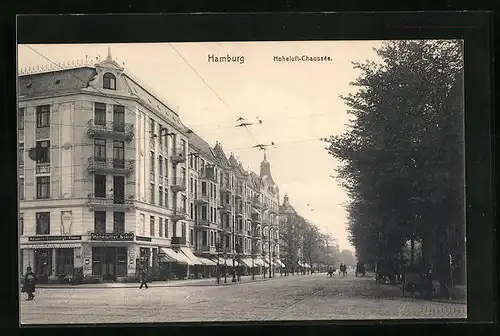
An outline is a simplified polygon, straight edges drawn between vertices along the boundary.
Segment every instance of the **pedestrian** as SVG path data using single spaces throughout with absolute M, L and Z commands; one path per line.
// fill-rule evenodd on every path
M 27 293 L 28 297 L 27 297 L 26 301 L 30 301 L 34 299 L 35 286 L 35 282 L 36 278 L 34 273 L 32 272 L 32 268 L 28 266 L 26 270 L 26 273 L 24 277 L 24 281 L 23 285 L 22 290 L 23 293 Z
M 142 288 L 144 285 L 146 289 L 148 289 L 147 280 L 147 274 L 145 270 L 143 268 L 140 273 L 140 279 L 141 283 L 139 289 L 143 289 Z

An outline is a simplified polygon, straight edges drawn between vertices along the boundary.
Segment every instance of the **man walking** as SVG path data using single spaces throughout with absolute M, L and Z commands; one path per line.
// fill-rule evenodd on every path
M 35 285 L 35 275 L 32 271 L 32 268 L 28 266 L 26 270 L 26 273 L 24 277 L 24 281 L 22 289 L 22 292 L 28 294 L 26 301 L 30 301 L 34 299 Z
M 140 273 L 140 279 L 141 283 L 139 289 L 143 289 L 142 288 L 144 285 L 146 289 L 148 289 L 147 280 L 147 274 L 143 267 Z

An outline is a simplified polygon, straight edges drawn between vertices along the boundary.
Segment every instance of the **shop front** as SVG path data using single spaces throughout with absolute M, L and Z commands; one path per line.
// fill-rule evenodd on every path
M 134 237 L 134 233 L 91 233 L 91 245 L 90 251 L 91 253 L 90 258 L 86 259 L 87 264 L 90 260 L 91 268 L 91 274 L 96 277 L 101 281 L 106 281 L 115 282 L 128 276 L 129 253 L 129 249 L 132 248 Z
M 28 238 L 28 245 L 21 242 L 21 258 L 20 262 L 22 275 L 26 271 L 26 267 L 30 266 L 37 277 L 38 283 L 60 282 L 66 279 L 71 279 L 75 273 L 75 269 L 78 265 L 77 258 L 80 257 L 78 252 L 81 247 L 81 243 L 71 243 L 71 241 L 81 240 L 81 236 L 36 236 Z M 39 244 L 29 244 L 29 243 L 37 242 Z M 62 243 L 53 243 L 57 241 Z
M 168 269 L 169 274 L 169 278 L 178 279 L 184 279 L 189 278 L 189 270 L 190 266 L 194 266 L 194 263 L 186 257 L 182 251 L 178 250 L 174 250 L 170 248 L 160 248 L 160 256 L 161 254 L 160 263 L 168 264 L 160 267 Z

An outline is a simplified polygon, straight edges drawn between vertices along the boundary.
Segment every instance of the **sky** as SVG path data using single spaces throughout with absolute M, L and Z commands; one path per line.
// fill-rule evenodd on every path
M 334 178 L 337 162 L 325 149 L 326 145 L 319 138 L 345 133 L 350 117 L 347 113 L 347 108 L 340 97 L 356 90 L 348 84 L 360 75 L 350 62 L 378 61 L 373 49 L 381 45 L 380 41 L 298 41 L 288 42 L 188 43 L 137 44 L 20 45 L 18 49 L 18 68 L 87 59 L 105 59 L 110 48 L 113 59 L 142 81 L 179 115 L 183 123 L 205 139 L 212 146 L 219 141 L 227 155 L 234 153 L 246 169 L 259 173 L 263 152 L 251 147 L 260 144 L 276 144 L 267 148 L 267 158 L 271 165 L 272 175 L 280 190 L 280 203 L 286 193 L 297 211 L 323 231 L 332 235 L 342 249 L 354 250 L 348 239 L 346 211 L 347 195 Z M 331 61 L 319 62 L 275 62 L 274 56 L 296 56 L 329 56 Z M 244 56 L 244 64 L 208 62 L 209 56 Z M 257 123 L 246 128 L 235 126 L 239 117 L 250 123 Z

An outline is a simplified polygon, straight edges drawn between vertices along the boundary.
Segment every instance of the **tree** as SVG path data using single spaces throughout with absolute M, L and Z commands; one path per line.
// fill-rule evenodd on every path
M 347 249 L 345 249 L 340 252 L 339 259 L 340 262 L 346 265 L 353 266 L 356 264 L 356 259 L 353 252 Z
M 342 98 L 348 107 L 348 113 L 354 116 L 346 133 L 326 139 L 328 152 L 341 162 L 337 178 L 341 181 L 352 201 L 348 207 L 350 239 L 356 249 L 357 257 L 364 262 L 378 258 L 392 258 L 401 253 L 406 241 L 418 239 L 422 241 L 423 260 L 434 260 L 434 264 L 441 264 L 453 245 L 462 247 L 464 218 L 463 207 L 464 192 L 463 135 L 463 94 L 461 44 L 456 41 L 437 41 L 419 40 L 415 41 L 387 41 L 377 52 L 383 62 L 354 63 L 354 68 L 361 70 L 361 75 L 352 85 L 357 88 L 356 92 Z M 457 232 L 452 243 L 450 231 Z M 434 252 L 434 246 L 442 247 Z

